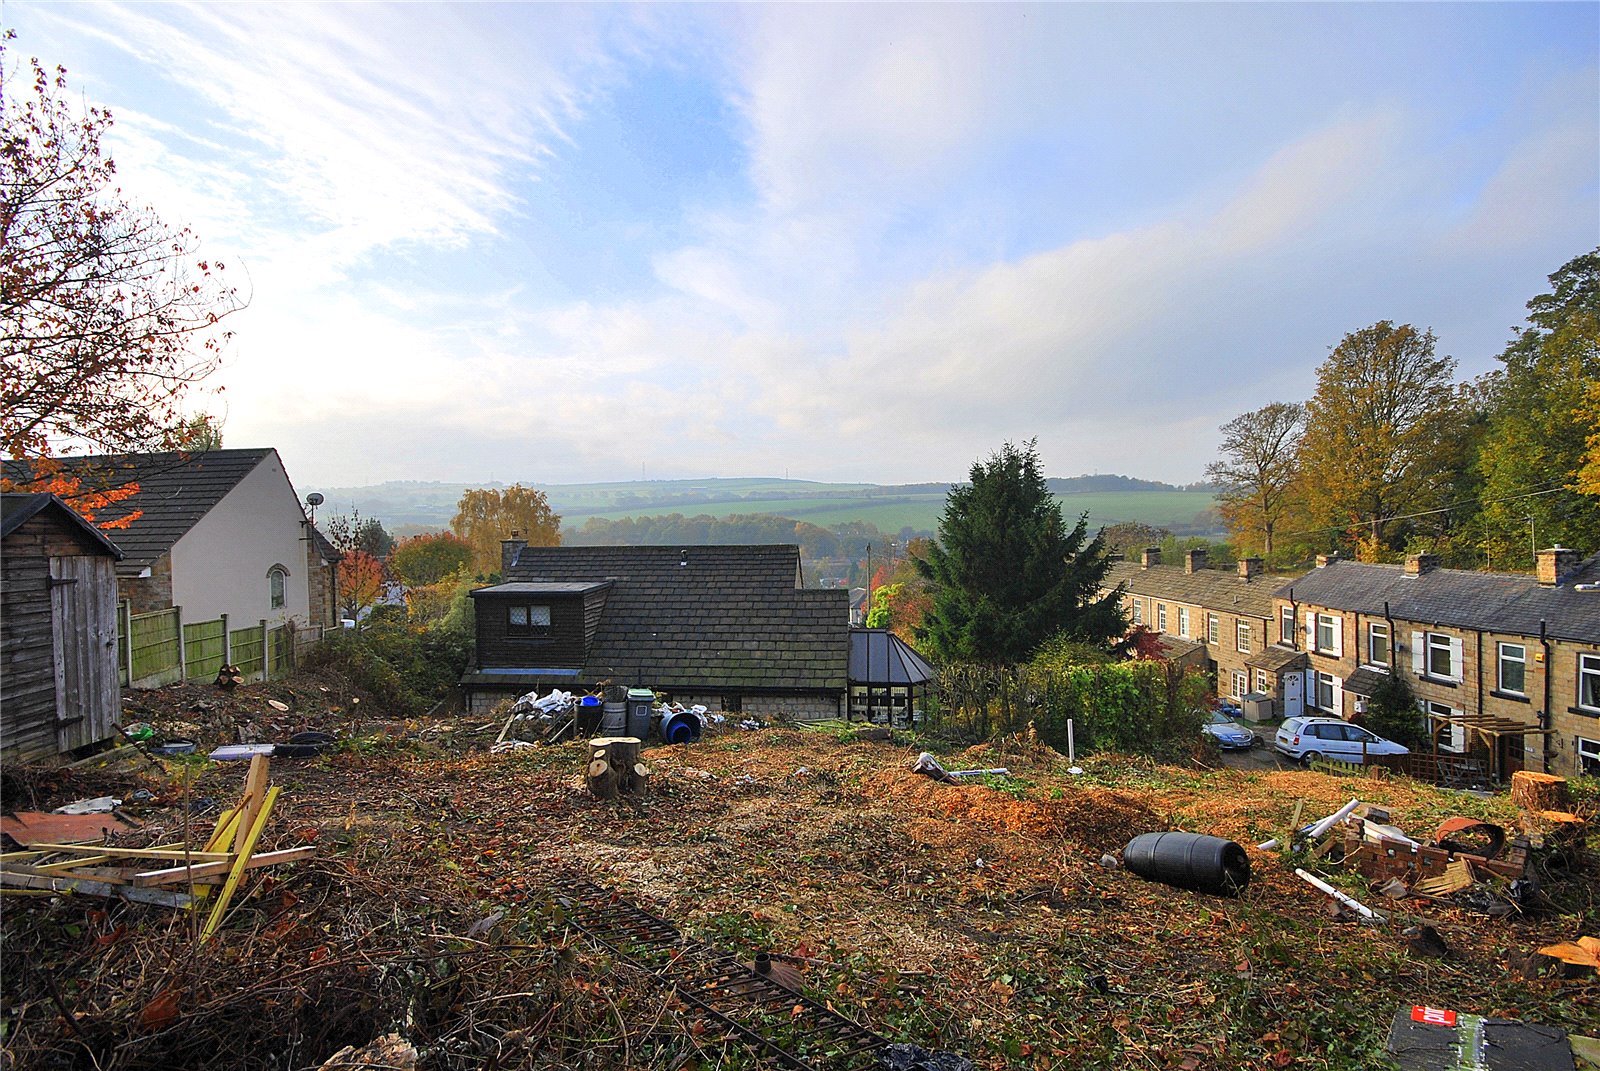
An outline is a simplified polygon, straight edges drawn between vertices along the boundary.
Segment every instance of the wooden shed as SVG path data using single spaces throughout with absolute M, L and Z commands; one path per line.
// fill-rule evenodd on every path
M 0 758 L 6 761 L 48 758 L 104 741 L 114 734 L 120 706 L 117 636 L 117 582 L 114 565 L 123 554 L 107 537 L 53 494 L 0 494 L 0 678 Z

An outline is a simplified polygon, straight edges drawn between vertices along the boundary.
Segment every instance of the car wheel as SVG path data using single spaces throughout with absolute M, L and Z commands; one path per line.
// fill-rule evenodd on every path
M 1314 751 L 1307 751 L 1302 754 L 1301 759 L 1305 766 L 1309 767 L 1314 763 L 1322 760 L 1323 756 L 1320 752 Z

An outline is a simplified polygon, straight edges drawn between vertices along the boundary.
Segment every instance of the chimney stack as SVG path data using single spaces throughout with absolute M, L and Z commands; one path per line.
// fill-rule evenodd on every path
M 1340 554 L 1337 552 L 1331 552 L 1316 555 L 1316 568 L 1324 568 L 1340 560 Z
M 1161 564 L 1161 550 L 1159 546 L 1152 546 L 1144 549 L 1141 554 L 1141 564 L 1142 568 L 1148 568 L 1152 566 Z
M 1439 559 L 1437 555 L 1430 553 L 1419 553 L 1406 556 L 1405 575 L 1414 577 L 1423 575 L 1439 567 Z
M 1555 586 L 1560 584 L 1575 571 L 1580 563 L 1579 551 L 1559 546 L 1538 551 L 1536 555 L 1538 583 L 1543 586 Z
M 1264 570 L 1264 560 L 1259 557 L 1248 557 L 1240 559 L 1237 563 L 1238 576 L 1247 582 L 1262 574 Z
M 502 578 L 507 577 L 511 569 L 516 563 L 521 550 L 527 546 L 527 540 L 520 538 L 520 532 L 513 530 L 510 538 L 501 541 L 502 552 L 501 563 L 501 572 Z
M 1206 568 L 1207 552 L 1204 548 L 1188 550 L 1185 554 L 1185 573 L 1192 574 Z

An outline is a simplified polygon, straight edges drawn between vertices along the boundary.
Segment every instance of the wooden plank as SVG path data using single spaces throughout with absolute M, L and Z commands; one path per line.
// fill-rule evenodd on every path
M 98 845 L 85 845 L 46 843 L 38 843 L 29 847 L 42 852 L 64 852 L 88 854 L 101 854 L 111 857 L 137 859 L 145 858 L 182 860 L 186 858 L 209 862 L 232 859 L 233 854 L 228 852 L 186 852 L 181 849 L 165 848 L 121 848 Z
M 138 873 L 132 876 L 132 883 L 140 887 L 170 884 L 179 884 L 192 879 L 196 880 L 227 875 L 233 867 L 232 861 L 219 861 Z M 316 850 L 312 845 L 252 855 L 245 865 L 245 869 L 253 869 L 306 859 L 314 856 Z
M 189 908 L 194 901 L 188 895 L 161 889 L 146 889 L 103 882 L 55 876 L 41 876 L 18 873 L 0 867 L 0 885 L 17 888 L 47 890 L 51 893 L 78 893 L 148 903 L 177 908 Z
M 233 846 L 234 852 L 243 852 L 245 843 L 256 823 L 256 818 L 263 804 L 270 773 L 270 761 L 267 755 L 252 756 L 248 769 L 243 797 L 240 804 L 241 810 Z
M 201 941 L 207 941 L 212 937 L 220 925 L 229 903 L 243 875 L 281 789 L 278 785 L 269 789 L 252 826 L 235 861 L 234 865 L 201 934 Z

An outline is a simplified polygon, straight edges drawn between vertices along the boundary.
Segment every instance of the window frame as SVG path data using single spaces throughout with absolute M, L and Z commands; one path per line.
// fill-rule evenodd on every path
M 1218 615 L 1214 613 L 1208 613 L 1206 626 L 1207 630 L 1207 642 L 1214 645 L 1220 643 L 1220 619 Z
M 1177 608 L 1178 633 L 1180 637 L 1186 639 L 1190 638 L 1190 613 L 1187 607 L 1181 606 Z
M 1131 620 L 1134 625 L 1143 625 L 1142 600 L 1136 597 L 1130 599 L 1131 607 Z
M 1454 681 L 1456 677 L 1451 637 L 1447 633 L 1428 632 L 1424 633 L 1424 668 L 1426 676 L 1433 680 Z M 1435 667 L 1434 660 L 1435 653 L 1442 650 L 1445 661 L 1446 672 L 1438 672 Z
M 1600 775 L 1600 740 L 1595 740 L 1582 737 L 1575 737 L 1576 751 L 1578 762 L 1579 772 L 1587 776 L 1595 776 Z
M 1315 680 L 1313 692 L 1313 698 L 1315 709 L 1333 712 L 1334 674 L 1314 671 Z M 1324 686 L 1326 686 L 1326 701 L 1324 701 Z
M 1294 646 L 1296 635 L 1296 618 L 1293 606 L 1285 605 L 1280 608 L 1280 642 Z
M 1579 653 L 1577 663 L 1577 685 L 1574 697 L 1577 708 L 1582 711 L 1600 713 L 1600 654 L 1589 654 Z M 1591 703 L 1584 703 L 1585 694 L 1584 689 L 1586 677 L 1593 680 L 1591 695 L 1595 702 Z
M 504 617 L 507 635 L 520 638 L 544 638 L 550 636 L 553 622 L 552 606 L 548 603 L 538 603 L 525 601 L 507 602 Z M 525 621 L 520 625 L 513 620 L 513 615 L 516 610 L 524 610 Z M 535 611 L 543 610 L 545 621 L 535 622 Z
M 1157 603 L 1157 631 L 1164 633 L 1167 631 L 1167 604 L 1163 603 Z
M 1251 653 L 1253 640 L 1250 623 L 1240 619 L 1236 624 L 1235 636 L 1236 650 L 1240 653 Z
M 1243 670 L 1234 670 L 1232 672 L 1233 698 L 1241 700 L 1249 691 L 1249 674 Z
M 1334 638 L 1335 634 L 1334 615 L 1318 612 L 1314 615 L 1316 628 L 1314 640 L 1314 650 L 1320 653 L 1330 654 L 1335 651 Z M 1327 639 L 1324 643 L 1324 631 L 1325 627 Z
M 1272 695 L 1273 689 L 1267 671 L 1259 668 L 1255 670 L 1255 691 L 1264 694 Z
M 267 576 L 269 583 L 269 605 L 272 610 L 279 610 L 287 607 L 287 593 L 289 572 L 287 568 L 279 563 L 268 569 Z
M 1392 631 L 1386 622 L 1369 621 L 1366 649 L 1366 665 L 1392 667 L 1394 650 Z M 1381 631 L 1383 638 L 1384 657 L 1378 659 L 1374 652 L 1374 643 Z
M 1505 694 L 1526 697 L 1528 657 L 1526 644 L 1499 641 L 1496 646 L 1496 690 Z M 1520 668 L 1520 679 L 1516 687 L 1507 686 L 1505 675 L 1505 671 L 1508 664 L 1517 664 Z M 1519 654 L 1513 657 L 1508 656 L 1508 649 L 1515 649 Z

